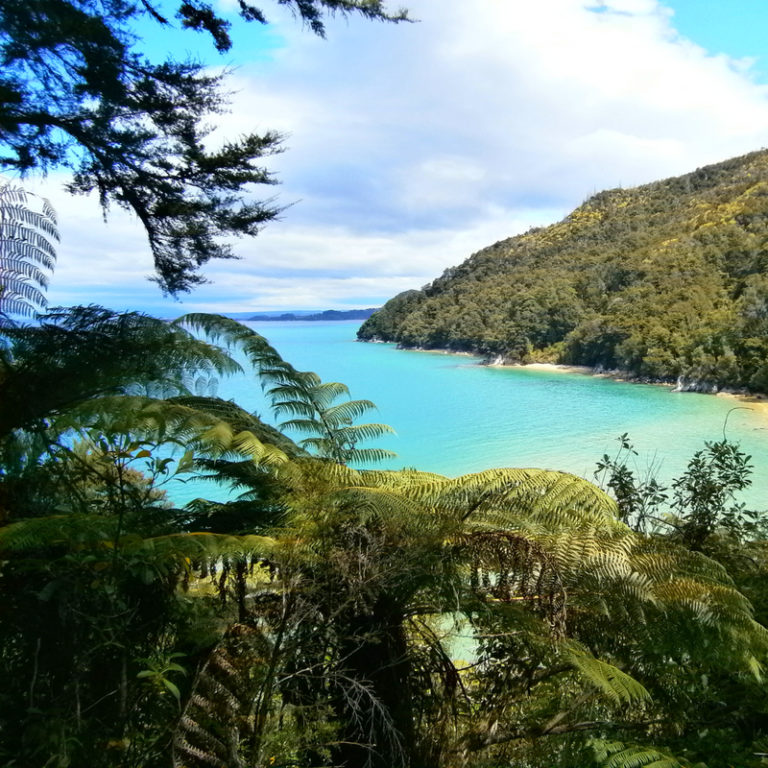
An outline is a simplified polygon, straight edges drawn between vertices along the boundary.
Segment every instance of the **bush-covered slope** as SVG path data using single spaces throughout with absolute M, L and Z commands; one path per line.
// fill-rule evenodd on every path
M 474 254 L 461 265 L 451 268 L 424 289 L 397 295 L 363 324 L 358 335 L 363 340 L 391 340 L 407 346 L 479 352 L 510 361 L 549 361 L 624 370 L 640 377 L 673 380 L 679 378 L 768 392 L 768 151 L 759 151 L 674 178 L 627 190 L 617 189 L 596 194 L 560 222 L 497 243 Z

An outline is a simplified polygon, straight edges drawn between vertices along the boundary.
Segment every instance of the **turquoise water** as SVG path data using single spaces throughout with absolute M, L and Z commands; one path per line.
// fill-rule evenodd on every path
M 595 463 L 605 453 L 615 454 L 618 436 L 628 432 L 638 452 L 634 468 L 641 477 L 653 466 L 659 478 L 666 481 L 683 471 L 689 458 L 708 441 L 721 439 L 727 416 L 727 436 L 752 455 L 755 468 L 752 489 L 741 498 L 754 508 L 768 509 L 768 406 L 753 406 L 728 398 L 690 393 L 675 393 L 665 387 L 625 383 L 592 376 L 523 368 L 497 368 L 477 365 L 476 358 L 439 353 L 397 350 L 393 345 L 360 343 L 354 339 L 359 322 L 327 322 L 251 323 L 296 368 L 316 371 L 324 380 L 345 382 L 354 399 L 371 399 L 379 407 L 369 420 L 387 423 L 398 433 L 376 444 L 398 452 L 389 468 L 410 467 L 452 475 L 505 466 L 553 468 L 572 472 L 591 479 Z M 267 416 L 259 385 L 252 377 L 239 376 L 220 382 L 219 394 Z M 195 483 L 180 495 L 188 497 L 205 494 Z

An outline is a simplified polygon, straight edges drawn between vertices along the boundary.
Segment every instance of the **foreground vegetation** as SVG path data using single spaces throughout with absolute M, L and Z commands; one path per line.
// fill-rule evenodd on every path
M 768 393 L 768 279 L 764 244 L 768 233 L 768 151 L 760 151 L 674 178 L 633 189 L 616 189 L 593 196 L 562 221 L 497 243 L 477 253 L 419 291 L 410 291 L 393 298 L 361 327 L 359 338 L 395 341 L 405 346 L 473 351 L 509 361 L 571 363 L 624 371 L 639 377 L 673 381 L 679 378 L 704 386 L 745 388 Z
M 381 424 L 355 424 L 372 404 L 347 400 L 344 387 L 295 370 L 258 334 L 223 317 L 192 315 L 171 323 L 91 307 L 54 311 L 32 326 L 5 321 L 0 332 L 0 671 L 0 755 L 7 766 L 411 766 L 690 766 L 761 766 L 768 727 L 761 673 L 768 646 L 764 625 L 766 551 L 759 522 L 733 503 L 733 493 L 748 483 L 748 459 L 727 442 L 706 447 L 669 492 L 633 476 L 621 453 L 600 462 L 602 489 L 577 477 L 545 470 L 498 469 L 454 479 L 413 471 L 354 470 L 386 455 L 360 444 L 387 431 Z M 248 361 L 282 423 L 279 430 L 233 403 L 205 395 L 210 377 L 239 369 L 228 349 L 238 348 Z M 169 477 L 193 469 L 234 490 L 228 503 L 198 501 L 177 509 L 162 490 Z

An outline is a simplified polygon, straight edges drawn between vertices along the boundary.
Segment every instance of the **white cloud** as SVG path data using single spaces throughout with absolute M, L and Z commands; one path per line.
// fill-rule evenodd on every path
M 406 287 L 417 287 L 486 244 L 561 215 L 599 189 L 649 182 L 755 149 L 768 142 L 767 89 L 751 80 L 748 61 L 713 56 L 676 33 L 672 13 L 658 0 L 541 0 L 535 3 L 512 3 L 507 0 L 408 0 L 416 25 L 382 25 L 351 18 L 330 22 L 327 40 L 319 40 L 290 20 L 279 30 L 286 47 L 274 50 L 272 61 L 241 65 L 230 84 L 236 89 L 232 112 L 221 122 L 223 135 L 275 128 L 287 134 L 285 153 L 266 160 L 284 185 L 256 192 L 293 205 L 255 241 L 237 244 L 244 261 L 220 263 L 205 270 L 217 284 L 200 289 L 190 301 L 211 304 L 237 295 L 238 308 L 337 306 L 360 297 L 362 305 Z M 92 284 L 95 296 L 99 282 L 135 288 L 151 268 L 141 230 L 121 214 L 101 228 L 94 203 L 59 202 L 67 233 L 55 285 L 62 295 Z M 147 286 L 147 298 L 154 300 L 157 289 Z

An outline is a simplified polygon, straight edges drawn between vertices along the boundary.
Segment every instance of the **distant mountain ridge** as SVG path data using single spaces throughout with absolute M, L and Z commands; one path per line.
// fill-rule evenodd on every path
M 738 387 L 768 393 L 768 151 L 762 150 L 677 177 L 631 189 L 616 189 L 596 194 L 558 223 L 498 242 L 478 252 L 419 291 L 407 291 L 390 300 L 363 324 L 358 334 L 360 339 L 395 341 L 403 346 L 477 352 L 504 362 L 555 362 L 624 371 L 636 377 L 675 382 L 690 388 Z
M 343 310 L 328 310 L 317 313 L 302 314 L 298 313 L 284 313 L 279 315 L 262 313 L 249 317 L 248 321 L 331 321 L 352 320 L 359 319 L 363 320 L 369 318 L 373 313 L 377 311 L 377 308 L 367 308 L 365 309 Z

